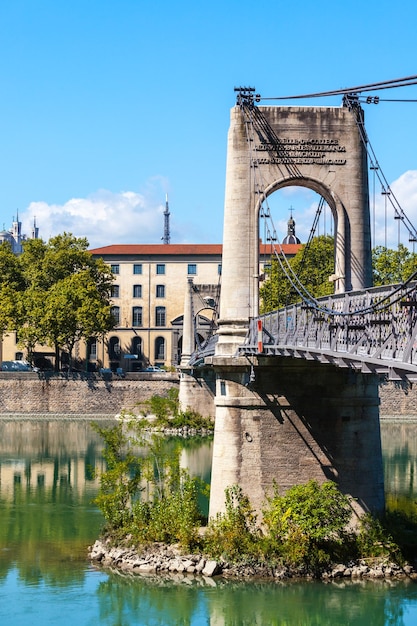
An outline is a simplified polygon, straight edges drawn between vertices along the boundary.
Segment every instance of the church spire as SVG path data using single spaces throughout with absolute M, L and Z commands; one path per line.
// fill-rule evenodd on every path
M 291 206 L 289 210 L 290 210 L 290 218 L 287 223 L 287 236 L 283 239 L 282 243 L 285 244 L 301 244 L 300 239 L 296 236 L 295 231 L 295 221 L 293 218 L 293 207 Z

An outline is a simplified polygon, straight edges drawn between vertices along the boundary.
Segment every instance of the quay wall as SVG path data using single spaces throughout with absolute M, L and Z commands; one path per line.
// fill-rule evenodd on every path
M 389 381 L 387 382 L 381 382 L 379 386 L 380 412 L 380 417 L 397 417 L 402 418 L 413 417 L 417 417 L 417 384 L 406 381 Z
M 132 374 L 123 379 L 112 376 L 103 379 L 97 376 L 71 376 L 67 378 L 56 375 L 47 376 L 34 373 L 5 373 L 0 373 L 0 415 L 17 413 L 24 414 L 95 415 L 103 415 L 114 416 L 123 409 L 139 412 L 138 405 L 155 395 L 166 395 L 170 388 L 179 386 L 179 377 L 177 373 L 170 373 Z
M 24 373 L 0 372 L 0 415 L 13 413 L 30 414 L 95 415 L 99 414 L 112 416 L 124 409 L 136 411 L 138 404 L 155 395 L 165 395 L 171 387 L 179 388 L 179 377 L 178 373 L 142 373 L 128 374 L 126 378 L 113 377 L 106 380 L 95 376 L 66 378 L 57 376 L 44 377 L 34 373 Z M 380 417 L 395 416 L 402 417 L 417 416 L 417 385 L 405 382 L 381 382 L 379 386 L 380 408 Z M 203 395 L 204 404 L 193 402 L 193 407 L 203 414 L 214 417 L 214 393 L 213 382 L 211 378 Z M 201 390 L 202 383 L 200 379 L 193 380 L 196 396 Z M 213 393 L 212 408 L 209 396 Z

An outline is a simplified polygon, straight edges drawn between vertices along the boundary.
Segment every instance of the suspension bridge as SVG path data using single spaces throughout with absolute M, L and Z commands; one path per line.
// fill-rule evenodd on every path
M 404 284 L 372 288 L 371 228 L 368 174 L 369 165 L 380 180 L 387 198 L 394 208 L 394 216 L 407 228 L 410 241 L 417 241 L 417 232 L 398 202 L 380 168 L 366 133 L 362 106 L 364 93 L 417 84 L 417 76 L 357 87 L 341 92 L 325 92 L 344 95 L 341 107 L 279 106 L 259 105 L 263 98 L 252 88 L 237 88 L 237 101 L 231 112 L 227 154 L 221 297 L 216 333 L 210 342 L 192 351 L 192 306 L 184 316 L 184 337 L 188 336 L 188 351 L 181 363 L 180 399 L 183 405 L 215 415 L 215 425 L 210 516 L 224 509 L 224 489 L 237 482 L 260 513 L 265 496 L 275 481 L 283 490 L 312 478 L 336 481 L 340 489 L 351 496 L 358 516 L 365 511 L 379 511 L 385 506 L 380 438 L 378 386 L 381 374 L 393 380 L 417 380 L 417 293 L 413 275 Z M 260 219 L 270 217 L 266 199 L 277 190 L 289 186 L 304 186 L 320 194 L 330 208 L 334 221 L 335 260 L 333 280 L 335 295 L 321 299 L 314 298 L 294 274 L 277 246 L 276 257 L 299 296 L 300 303 L 260 316 L 259 287 L 262 277 L 259 254 Z M 267 236 L 273 241 L 275 229 L 270 225 Z M 365 102 L 376 103 L 377 96 L 367 96 Z M 293 97 L 310 97 L 324 93 Z

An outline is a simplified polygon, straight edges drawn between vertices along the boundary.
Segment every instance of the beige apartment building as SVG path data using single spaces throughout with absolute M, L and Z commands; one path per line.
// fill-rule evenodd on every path
M 196 286 L 211 285 L 220 287 L 222 246 L 218 244 L 127 244 L 108 246 L 91 250 L 94 257 L 101 257 L 110 266 L 115 278 L 112 291 L 112 311 L 117 325 L 103 343 L 91 341 L 88 347 L 88 356 L 90 363 L 96 359 L 114 370 L 121 366 L 125 371 L 134 371 L 150 366 L 174 367 L 179 364 L 181 354 L 184 301 L 188 283 L 191 279 Z M 198 320 L 199 332 L 202 337 L 207 333 L 212 320 L 205 316 L 200 316 Z

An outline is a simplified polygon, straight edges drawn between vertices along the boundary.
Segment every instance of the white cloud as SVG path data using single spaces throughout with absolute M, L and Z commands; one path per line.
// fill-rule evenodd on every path
M 417 170 L 409 170 L 403 174 L 390 185 L 392 193 L 395 197 L 391 198 L 382 194 L 379 186 L 375 194 L 375 239 L 377 245 L 385 245 L 386 239 L 388 247 L 395 248 L 399 241 L 405 245 L 409 245 L 409 234 L 404 224 L 408 221 L 411 223 L 411 227 L 417 228 Z M 403 222 L 394 218 L 395 212 L 393 205 L 402 209 L 407 219 Z M 371 228 L 373 232 L 373 192 L 371 192 L 370 204 L 371 212 Z M 400 233 L 397 232 L 400 227 Z
M 161 202 L 157 202 L 153 199 L 162 195 L 161 188 L 155 194 L 154 181 L 150 182 L 144 193 L 129 191 L 117 193 L 102 189 L 84 198 L 73 198 L 61 205 L 42 202 L 32 202 L 20 216 L 23 226 L 23 232 L 30 233 L 35 216 L 40 230 L 40 236 L 46 241 L 52 236 L 65 231 L 70 232 L 77 236 L 86 236 L 92 248 L 117 243 L 160 243 L 164 226 L 163 213 L 165 206 Z M 309 189 L 297 187 L 288 187 L 281 191 L 281 200 L 278 192 L 269 198 L 279 241 L 286 235 L 290 207 L 293 207 L 293 212 L 296 223 L 296 233 L 303 242 L 307 241 L 314 219 L 319 197 Z M 391 184 L 391 189 L 410 222 L 417 228 L 417 170 L 409 170 Z M 385 196 L 381 195 L 380 183 L 376 182 L 375 199 L 375 245 L 385 245 Z M 386 239 L 389 247 L 396 247 L 398 243 L 398 227 L 399 221 L 394 219 L 394 211 L 391 204 L 387 201 Z M 193 222 L 178 215 L 176 221 L 182 226 L 176 234 L 177 239 L 201 239 L 201 233 Z M 370 178 L 370 193 L 371 231 L 374 232 L 373 185 Z M 326 224 L 318 226 L 321 235 L 326 225 L 326 233 L 330 228 L 330 213 L 328 208 L 323 214 L 321 220 L 326 219 Z M 401 223 L 400 236 L 401 242 L 408 246 L 408 233 Z M 175 236 L 175 229 L 171 225 L 171 231 Z M 261 232 L 262 239 L 265 233 Z
M 100 190 L 84 198 L 73 198 L 61 205 L 42 202 L 32 202 L 24 213 L 20 217 L 23 227 L 23 232 L 30 233 L 35 216 L 42 238 L 47 241 L 50 237 L 65 231 L 80 237 L 87 237 L 91 247 L 97 247 L 117 243 L 154 243 L 160 241 L 163 230 L 163 216 L 164 206 L 153 202 L 142 194 L 130 191 L 116 193 L 106 190 Z

